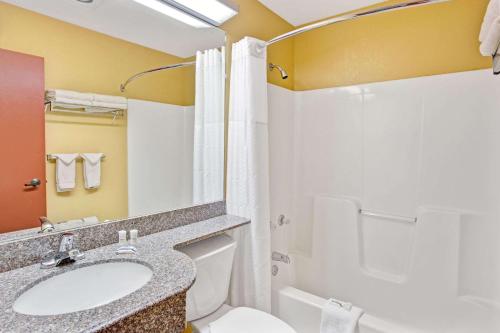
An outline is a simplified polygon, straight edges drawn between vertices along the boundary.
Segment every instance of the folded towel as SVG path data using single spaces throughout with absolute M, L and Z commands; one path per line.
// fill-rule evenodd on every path
M 89 107 L 93 105 L 93 102 L 88 100 L 70 99 L 72 98 L 70 98 L 61 97 L 53 100 L 48 100 L 50 101 L 56 105 L 59 106 L 70 109 L 81 109 L 83 105 L 84 106 L 89 106 Z
M 480 51 L 483 56 L 491 56 L 495 55 L 497 51 L 500 44 L 500 15 L 492 23 L 487 34 L 480 47 Z
M 90 225 L 96 224 L 99 223 L 99 220 L 97 216 L 88 216 L 90 217 L 85 217 L 82 219 L 84 223 L 85 226 Z
M 101 160 L 104 154 L 100 153 L 83 153 L 79 155 L 84 159 L 84 169 L 83 167 L 85 187 L 87 189 L 96 189 L 100 186 L 101 168 Z
M 360 317 L 364 313 L 361 309 L 353 306 L 349 303 L 344 303 L 330 298 L 323 307 L 321 320 L 320 333 L 354 333 Z
M 57 192 L 64 192 L 71 191 L 75 188 L 76 182 L 76 159 L 78 156 L 78 154 L 52 154 L 56 159 L 56 186 Z
M 104 108 L 120 109 L 126 110 L 128 106 L 128 100 L 125 98 L 120 96 L 100 95 L 100 94 L 84 93 L 58 89 L 46 90 L 46 100 L 53 102 L 54 104 L 58 104 L 62 107 L 67 108 L 81 108 L 80 106 L 96 107 L 94 108 L 85 108 L 86 111 L 99 112 L 109 112 Z M 97 109 L 99 108 L 103 108 L 102 110 Z
M 127 100 L 125 97 L 119 96 L 103 95 L 97 94 L 93 94 L 93 100 L 96 102 L 101 102 L 119 104 L 127 104 Z
M 479 37 L 479 41 L 482 42 L 486 39 L 489 30 L 494 20 L 500 16 L 500 1 L 498 0 L 491 0 L 487 8 L 485 16 L 483 20 Z
M 493 70 L 495 75 L 500 75 L 500 54 L 496 54 L 493 58 Z
M 128 107 L 127 101 L 126 101 L 123 103 L 109 102 L 97 101 L 93 101 L 92 104 L 92 106 L 97 107 L 107 108 L 122 109 L 127 109 Z
M 70 220 L 56 224 L 56 230 L 65 230 L 79 228 L 83 226 L 83 220 L 81 219 L 76 219 L 74 220 Z
M 73 91 L 57 89 L 46 90 L 46 95 L 47 99 L 56 101 L 62 98 L 63 99 L 77 100 L 84 101 L 93 101 L 94 99 L 93 95 L 88 93 L 84 93 Z

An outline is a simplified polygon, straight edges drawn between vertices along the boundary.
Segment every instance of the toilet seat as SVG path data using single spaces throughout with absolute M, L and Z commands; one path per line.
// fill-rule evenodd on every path
M 210 333 L 232 333 L 236 332 L 241 333 L 297 333 L 289 325 L 277 318 L 265 312 L 250 308 L 244 307 L 238 307 L 228 312 L 218 319 L 209 324 Z

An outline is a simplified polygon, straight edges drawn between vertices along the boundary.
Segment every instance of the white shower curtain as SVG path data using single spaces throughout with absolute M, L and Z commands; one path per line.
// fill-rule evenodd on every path
M 233 44 L 231 73 L 228 157 L 227 186 L 227 212 L 231 214 L 251 218 L 251 224 L 232 233 L 238 243 L 231 282 L 230 301 L 232 306 L 247 306 L 270 312 L 271 306 L 271 288 L 270 259 L 271 253 L 269 199 L 268 115 L 267 103 L 266 56 L 264 43 L 252 38 L 246 37 L 237 43 Z
M 193 162 L 193 203 L 198 204 L 223 200 L 224 154 L 224 124 L 225 58 L 225 48 L 220 49 L 213 49 L 202 52 L 198 51 L 196 55 L 196 83 L 195 106 L 194 149 Z

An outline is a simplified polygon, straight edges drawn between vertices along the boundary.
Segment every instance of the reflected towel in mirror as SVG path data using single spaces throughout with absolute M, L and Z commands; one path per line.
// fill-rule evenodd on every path
M 52 154 L 52 156 L 56 158 L 56 184 L 57 192 L 64 192 L 71 191 L 75 188 L 76 182 L 76 159 L 79 155 L 75 153 L 70 154 Z
M 85 189 L 96 189 L 100 186 L 101 178 L 101 160 L 103 156 L 103 153 L 83 153 L 79 155 L 83 158 L 84 162 L 83 168 Z

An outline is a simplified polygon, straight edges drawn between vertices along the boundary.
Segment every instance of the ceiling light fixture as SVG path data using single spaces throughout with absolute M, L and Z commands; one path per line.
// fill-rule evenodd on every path
M 136 2 L 147 7 L 170 17 L 174 19 L 194 27 L 197 28 L 206 28 L 211 27 L 211 25 L 196 17 L 187 13 L 180 8 L 164 1 L 160 0 L 133 0 Z
M 193 15 L 215 26 L 219 26 L 234 16 L 238 14 L 238 6 L 233 3 L 229 0 L 162 0 L 172 5 L 187 11 Z

